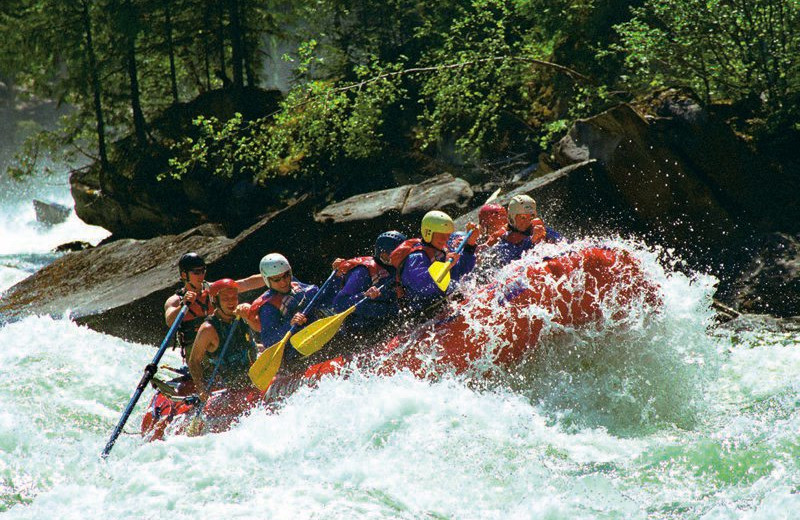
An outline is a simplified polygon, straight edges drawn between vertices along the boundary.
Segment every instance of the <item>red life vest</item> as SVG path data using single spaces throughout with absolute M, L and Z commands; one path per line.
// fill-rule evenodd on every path
M 398 299 L 405 296 L 401 281 L 402 269 L 407 258 L 410 254 L 419 251 L 423 251 L 426 255 L 431 263 L 435 262 L 438 253 L 445 253 L 423 242 L 418 238 L 409 239 L 400 244 L 390 255 L 390 262 L 396 269 L 396 290 Z
M 270 289 L 263 294 L 252 303 L 249 312 L 249 318 L 255 322 L 260 324 L 259 309 L 265 304 L 269 304 L 275 307 L 280 312 L 281 316 L 285 316 L 287 312 L 287 304 L 289 299 L 300 290 L 300 285 L 292 281 L 289 293 L 283 294 Z
M 510 226 L 508 230 L 501 238 L 507 242 L 517 245 L 527 238 L 530 238 L 533 244 L 533 231 L 536 226 L 544 226 L 543 222 L 539 217 L 531 220 L 531 226 L 525 231 L 520 231 Z
M 367 268 L 373 285 L 377 285 L 382 280 L 389 276 L 389 272 L 376 262 L 373 257 L 365 256 L 342 261 L 338 266 L 337 270 L 342 277 L 345 277 L 349 271 L 356 267 L 361 266 Z
M 195 299 L 189 306 L 186 313 L 184 315 L 182 321 L 191 321 L 198 318 L 204 318 L 214 313 L 214 308 L 213 303 L 208 292 L 209 285 L 207 282 L 203 282 L 202 290 Z M 175 292 L 182 298 L 186 294 L 187 290 L 185 287 Z
M 502 235 L 501 239 L 511 244 L 518 245 L 524 240 L 532 237 L 528 234 L 513 229 L 508 231 Z

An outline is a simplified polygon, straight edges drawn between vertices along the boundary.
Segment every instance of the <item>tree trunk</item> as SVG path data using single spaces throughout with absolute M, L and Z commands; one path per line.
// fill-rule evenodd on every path
M 126 65 L 129 78 L 131 95 L 131 104 L 133 115 L 134 128 L 137 141 L 141 146 L 145 145 L 147 140 L 146 131 L 146 125 L 141 106 L 136 57 L 135 43 L 138 32 L 138 22 L 130 0 L 125 0 L 124 7 L 128 16 L 127 18 L 128 24 L 125 36 L 126 54 Z
M 171 90 L 173 101 L 173 103 L 179 103 L 175 61 L 175 53 L 173 39 L 173 29 L 171 17 L 171 10 L 168 2 L 165 7 L 167 38 L 168 50 L 170 69 Z
M 209 36 L 212 33 L 210 17 L 210 7 L 209 2 L 205 2 L 203 9 L 203 30 L 202 35 L 203 41 L 204 61 L 206 85 L 206 91 L 211 90 L 211 46 Z
M 101 168 L 99 182 L 101 190 L 106 188 L 109 166 L 105 138 L 105 126 L 104 117 L 101 100 L 101 86 L 94 47 L 91 25 L 91 21 L 88 3 L 88 0 L 82 0 L 82 15 L 86 45 L 86 50 L 93 94 L 93 101 L 96 123 L 96 129 L 98 141 L 98 150 Z
M 226 88 L 230 86 L 230 80 L 227 75 L 226 66 L 225 45 L 226 37 L 225 39 L 224 9 L 220 4 L 217 8 L 218 18 L 218 41 L 219 61 L 220 67 L 215 74 L 223 84 L 223 88 Z
M 243 36 L 242 27 L 240 19 L 240 8 L 238 0 L 227 0 L 230 22 L 230 35 L 232 50 L 233 87 L 237 89 L 242 89 L 244 85 L 244 73 L 243 64 L 244 60 L 243 51 Z

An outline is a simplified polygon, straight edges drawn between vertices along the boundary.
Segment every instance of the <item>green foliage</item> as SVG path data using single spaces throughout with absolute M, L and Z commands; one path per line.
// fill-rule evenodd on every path
M 276 114 L 252 122 L 238 114 L 227 122 L 200 116 L 192 133 L 175 145 L 169 172 L 153 172 L 178 178 L 200 169 L 227 178 L 251 178 L 265 185 L 273 178 L 307 182 L 332 179 L 346 164 L 408 153 L 477 161 L 519 151 L 535 156 L 566 131 L 571 121 L 607 107 L 621 89 L 640 93 L 660 86 L 685 85 L 711 99 L 754 100 L 766 106 L 766 116 L 790 114 L 799 90 L 800 4 L 797 0 L 576 0 L 379 0 L 225 0 L 176 0 L 169 2 L 150 0 L 10 0 L 0 8 L 0 71 L 13 72 L 15 84 L 30 95 L 54 97 L 76 108 L 57 134 L 42 135 L 27 144 L 15 173 L 33 170 L 44 146 L 71 146 L 94 158 L 99 135 L 112 140 L 133 133 L 132 100 L 138 91 L 145 120 L 151 121 L 172 104 L 224 86 L 243 67 L 249 85 L 257 84 L 263 58 L 257 46 L 265 35 L 292 38 L 298 50 L 285 58 L 293 62 L 293 84 Z M 97 62 L 90 60 L 86 12 Z M 231 67 L 235 49 L 239 49 L 243 63 Z M 137 77 L 129 69 L 132 41 Z M 99 91 L 100 107 L 93 100 Z
M 800 88 L 800 7 L 798 0 L 648 0 L 644 6 L 632 10 L 634 18 L 617 26 L 623 42 L 614 48 L 624 54 L 629 74 L 624 78 L 632 88 L 645 89 L 667 85 L 687 85 L 710 101 L 728 99 L 736 101 L 748 98 L 762 99 L 768 111 L 779 110 Z
M 343 162 L 382 156 L 389 146 L 437 154 L 443 143 L 455 142 L 455 152 L 465 160 L 475 161 L 502 150 L 510 144 L 536 149 L 541 138 L 553 138 L 566 127 L 560 114 L 541 115 L 535 102 L 537 71 L 550 66 L 546 61 L 560 33 L 547 37 L 547 29 L 538 24 L 539 14 L 532 3 L 507 0 L 481 0 L 446 2 L 432 7 L 398 0 L 389 3 L 365 2 L 354 3 L 329 1 L 316 3 L 331 25 L 315 25 L 315 35 L 300 46 L 297 54 L 296 87 L 289 92 L 278 114 L 239 129 L 247 148 L 240 153 L 250 161 L 260 163 L 259 169 L 245 161 L 233 170 L 256 169 L 255 178 L 264 184 L 272 178 L 314 179 L 328 174 Z M 205 155 L 195 148 L 200 143 L 182 143 L 172 167 L 176 176 L 200 165 Z M 595 107 L 587 99 L 604 103 L 603 88 L 577 89 L 574 95 L 582 102 L 575 105 L 575 114 Z M 361 26 L 344 21 L 369 20 L 375 25 Z M 217 149 L 219 145 L 206 141 L 199 145 Z M 228 163 L 216 173 L 227 175 Z M 547 23 L 552 23 L 558 16 L 553 11 Z M 375 19 L 372 8 L 376 8 L 382 15 Z M 238 139 L 225 135 L 219 138 L 226 141 Z M 550 75 L 564 74 L 551 67 Z M 575 24 L 583 19 L 575 15 Z

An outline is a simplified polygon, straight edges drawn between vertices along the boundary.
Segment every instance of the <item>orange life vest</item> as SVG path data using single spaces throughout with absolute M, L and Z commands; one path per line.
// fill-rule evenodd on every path
M 373 285 L 377 285 L 382 280 L 389 276 L 389 272 L 376 262 L 373 257 L 367 256 L 362 257 L 358 257 L 343 261 L 338 265 L 337 270 L 342 277 L 345 277 L 349 271 L 358 266 L 362 266 L 367 268 Z
M 287 312 L 288 308 L 287 304 L 292 297 L 300 290 L 300 285 L 296 282 L 292 282 L 290 291 L 284 294 L 269 289 L 252 303 L 249 312 L 249 318 L 253 321 L 260 324 L 259 309 L 265 304 L 269 304 L 275 307 L 280 312 L 281 316 L 285 316 Z

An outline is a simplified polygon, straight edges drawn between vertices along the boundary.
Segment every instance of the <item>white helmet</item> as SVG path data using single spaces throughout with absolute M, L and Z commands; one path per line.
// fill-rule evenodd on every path
M 536 203 L 533 198 L 525 194 L 521 194 L 519 195 L 515 195 L 508 204 L 508 216 L 509 222 L 513 224 L 516 216 L 522 214 L 528 214 L 536 216 Z
M 267 286 L 270 287 L 268 278 L 279 275 L 291 270 L 291 267 L 287 259 L 282 255 L 278 253 L 270 253 L 263 257 L 260 262 L 260 272 Z

